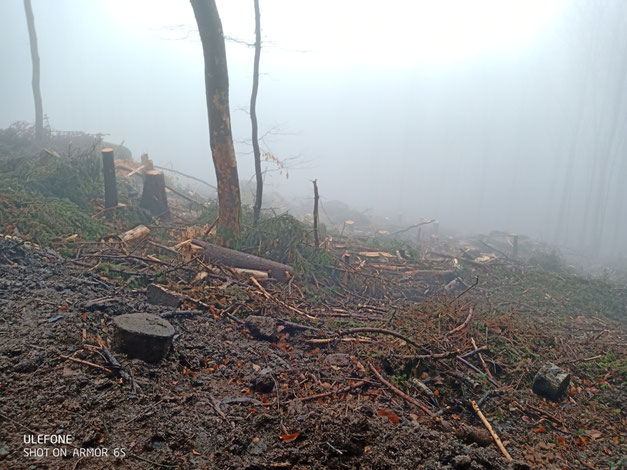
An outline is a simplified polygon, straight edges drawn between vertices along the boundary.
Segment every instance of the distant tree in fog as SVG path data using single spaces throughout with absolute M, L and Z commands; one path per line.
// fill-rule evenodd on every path
M 252 141 L 255 165 L 256 185 L 256 190 L 254 208 L 254 223 L 256 224 L 259 220 L 262 203 L 263 189 L 263 176 L 261 166 L 261 154 L 259 145 L 258 130 L 258 125 L 256 111 L 256 104 L 259 82 L 259 68 L 261 48 L 260 13 L 259 0 L 253 0 L 255 13 L 255 51 L 254 60 L 253 83 L 250 106 L 250 115 L 252 127 Z
M 229 83 L 223 30 L 215 0 L 191 0 L 200 35 L 204 55 L 206 96 L 209 119 L 210 144 L 215 168 L 218 189 L 219 215 L 217 230 L 219 242 L 225 246 L 238 247 L 240 234 L 239 218 L 241 202 L 237 165 L 232 136 L 229 103 Z
M 31 0 L 24 0 L 24 4 L 30 41 L 30 45 L 32 64 L 32 86 L 35 104 L 35 125 L 36 139 L 39 140 L 43 138 L 43 113 L 42 100 L 40 86 L 40 60 L 38 50 L 38 45 L 33 13 L 31 4 Z

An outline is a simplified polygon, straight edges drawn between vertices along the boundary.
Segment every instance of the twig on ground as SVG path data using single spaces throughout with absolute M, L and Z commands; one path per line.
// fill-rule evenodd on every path
M 456 299 L 458 299 L 461 297 L 473 288 L 478 285 L 479 281 L 479 277 L 477 276 L 475 276 L 475 282 L 471 285 L 466 288 L 466 289 L 456 296 Z
M 392 391 L 400 397 L 419 408 L 431 417 L 436 417 L 441 413 L 435 413 L 429 409 L 426 405 L 416 400 L 412 397 L 403 392 L 388 381 L 380 374 L 372 363 L 369 363 L 369 367 L 381 383 L 385 385 Z
M 505 448 L 499 437 L 495 432 L 492 427 L 483 414 L 475 401 L 471 399 L 469 401 L 474 410 L 488 431 L 491 435 L 494 441 L 499 449 L 508 461 L 512 461 L 513 459 Z
M 79 359 L 69 356 L 61 355 L 60 357 L 67 360 L 99 369 L 112 374 L 113 372 L 112 370 L 101 365 Z
M 468 326 L 472 317 L 474 309 L 475 308 L 471 307 L 468 315 L 462 324 L 459 325 L 448 332 L 444 335 L 444 339 L 462 330 Z
M 324 398 L 329 396 L 343 394 L 348 392 L 353 389 L 361 387 L 367 384 L 369 382 L 363 381 L 357 382 L 346 387 L 340 390 L 322 393 L 302 398 L 295 398 L 292 400 L 297 400 L 299 399 L 303 402 L 308 401 Z

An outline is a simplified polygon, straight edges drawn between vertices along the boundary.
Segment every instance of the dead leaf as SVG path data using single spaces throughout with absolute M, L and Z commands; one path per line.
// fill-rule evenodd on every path
M 388 420 L 394 424 L 398 424 L 400 421 L 399 417 L 393 412 L 391 411 L 380 409 L 377 414 L 379 416 L 384 416 L 388 418 Z
M 284 434 L 280 436 L 280 439 L 285 442 L 291 442 L 297 439 L 299 435 L 299 433 L 294 433 L 292 434 Z

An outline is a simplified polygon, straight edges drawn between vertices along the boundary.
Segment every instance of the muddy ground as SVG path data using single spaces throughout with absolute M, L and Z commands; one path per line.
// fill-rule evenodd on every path
M 352 323 L 341 323 L 342 316 L 313 322 L 283 310 L 270 300 L 241 301 L 237 309 L 230 308 L 231 299 L 247 292 L 216 298 L 215 307 L 169 318 L 177 333 L 171 353 L 156 366 L 115 354 L 132 381 L 101 369 L 108 365 L 97 349 L 108 344 L 115 315 L 134 312 L 169 314 L 173 309 L 147 303 L 143 289 L 132 289 L 64 259 L 52 251 L 32 248 L 17 239 L 0 238 L 0 469 L 106 469 L 147 468 L 199 469 L 330 468 L 383 469 L 624 468 L 626 431 L 625 318 L 590 311 L 590 315 L 555 311 L 568 305 L 569 299 L 538 296 L 539 303 L 503 298 L 502 288 L 525 281 L 518 273 L 506 278 L 499 272 L 482 272 L 482 284 L 458 299 L 426 291 L 422 300 L 398 287 L 394 308 L 372 308 Z M 469 351 L 471 337 L 491 350 L 482 355 L 498 388 L 486 377 L 462 366 L 452 357 L 444 360 L 414 359 L 417 350 L 401 339 L 386 335 L 363 334 L 331 339 L 279 323 L 270 340 L 253 336 L 248 328 L 224 315 L 225 310 L 239 320 L 255 314 L 334 329 L 368 325 L 401 331 L 428 352 Z M 535 372 L 545 361 L 553 361 L 573 374 L 569 392 L 555 404 L 537 396 L 529 389 Z M 506 461 L 469 405 L 469 399 L 479 400 L 489 390 L 497 390 L 482 403 L 482 409 L 514 461 Z M 434 418 L 394 393 L 375 377 L 369 364 L 440 417 Z M 42 434 L 71 434 L 71 445 L 30 444 L 23 441 Z M 435 394 L 431 399 L 412 387 L 411 377 L 421 379 Z M 468 327 L 446 336 L 465 319 L 471 306 L 476 310 Z M 28 452 L 47 452 L 48 456 L 27 456 Z M 92 456 L 95 448 L 109 455 Z M 471 361 L 479 368 L 483 367 L 475 355 Z M 340 391 L 318 399 L 315 395 Z M 67 357 L 95 364 L 76 363 Z

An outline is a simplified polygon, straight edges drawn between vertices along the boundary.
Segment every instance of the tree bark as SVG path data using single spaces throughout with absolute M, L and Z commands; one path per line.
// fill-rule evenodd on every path
M 158 217 L 167 217 L 169 213 L 164 175 L 162 171 L 156 170 L 148 170 L 144 176 L 144 184 L 140 206 L 150 211 L 153 216 Z
M 105 209 L 109 209 L 117 207 L 118 203 L 114 157 L 114 151 L 110 148 L 106 148 L 101 150 L 102 157 L 104 182 L 105 202 Z M 112 217 L 112 211 L 107 211 L 107 217 Z
M 219 217 L 217 227 L 218 242 L 225 246 L 236 247 L 239 243 L 240 232 L 239 219 L 241 201 L 237 166 L 232 137 L 228 90 L 228 73 L 224 38 L 222 25 L 216 5 L 215 0 L 191 0 L 198 27 L 204 54 L 206 95 L 209 121 L 210 142 L 218 187 Z
M 293 275 L 293 268 L 287 265 L 238 251 L 214 245 L 200 240 L 194 239 L 193 244 L 202 247 L 202 256 L 205 263 L 222 265 L 236 268 L 249 269 L 266 272 L 268 272 L 273 278 L 286 283 Z
M 258 124 L 256 112 L 256 104 L 259 82 L 259 68 L 261 48 L 260 15 L 259 0 L 254 0 L 255 18 L 255 49 L 253 79 L 253 84 L 250 107 L 250 113 L 252 128 L 252 141 L 254 157 L 256 180 L 256 192 L 253 219 L 255 225 L 260 217 L 263 193 L 263 178 L 261 166 L 261 156 L 258 139 Z
M 30 0 L 24 0 L 24 5 L 27 21 L 30 42 L 30 46 L 32 62 L 32 84 L 35 106 L 35 135 L 37 140 L 42 140 L 44 131 L 43 126 L 43 113 L 42 100 L 40 86 L 40 60 L 38 50 L 38 45 L 36 32 L 35 28 L 34 17 Z

